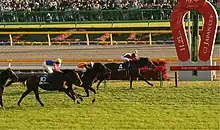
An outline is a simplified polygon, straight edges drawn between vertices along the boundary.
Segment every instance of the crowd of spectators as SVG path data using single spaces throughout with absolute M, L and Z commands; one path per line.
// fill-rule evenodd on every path
M 3 16 L 6 12 L 6 14 L 12 12 L 12 13 L 17 12 L 26 12 L 47 11 L 64 12 L 73 11 L 77 12 L 78 11 L 89 11 L 94 10 L 92 11 L 105 10 L 116 10 L 137 9 L 162 9 L 160 10 L 168 9 L 172 9 L 175 5 L 177 1 L 178 0 L 2 0 L 0 3 L 0 15 Z M 160 14 L 159 18 L 150 16 L 146 19 L 165 19 L 170 17 L 164 14 L 168 14 L 171 12 L 161 11 Z M 64 20 L 68 20 L 68 18 L 58 18 L 57 14 L 53 15 L 53 14 L 48 13 L 43 15 L 45 16 L 43 17 L 52 17 L 53 20 L 57 20 L 59 21 Z M 88 15 L 86 18 L 85 16 L 81 17 L 83 15 L 81 14 L 77 14 L 75 13 L 70 15 L 76 15 L 69 19 L 84 20 L 86 19 L 89 20 Z M 95 16 L 94 20 L 99 20 L 103 18 Z M 217 0 L 212 0 L 210 1 L 216 3 Z M 142 18 L 144 16 L 143 12 L 142 14 Z M 27 17 L 27 14 L 25 14 L 25 17 Z M 146 14 L 144 15 L 148 15 L 150 14 Z M 5 17 L 7 18 L 7 14 Z M 122 19 L 126 19 L 126 16 L 125 18 Z M 139 14 L 138 17 L 140 17 Z M 66 14 L 69 15 L 71 14 Z M 21 17 L 23 16 L 18 16 Z
M 1 9 L 1 11 L 7 12 L 12 11 L 53 11 L 57 10 L 61 11 L 72 10 L 98 10 L 119 9 L 130 9 L 151 8 L 172 8 L 175 4 L 176 0 L 2 0 L 1 5 L 0 3 Z

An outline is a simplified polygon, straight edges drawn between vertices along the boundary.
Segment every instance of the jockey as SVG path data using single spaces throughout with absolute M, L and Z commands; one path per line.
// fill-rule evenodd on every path
M 57 60 L 48 60 L 44 61 L 42 65 L 45 70 L 49 73 L 53 73 L 53 67 L 55 71 L 61 72 L 60 68 L 61 66 L 62 60 L 59 58 L 55 59 Z
M 49 74 L 53 73 L 53 69 L 58 72 L 62 72 L 60 68 L 61 66 L 62 60 L 59 58 L 55 59 L 57 60 L 48 60 L 44 61 L 42 65 L 45 70 L 46 68 L 46 70 Z M 63 83 L 63 87 L 67 89 L 66 82 L 65 80 Z
M 121 58 L 125 63 L 128 68 L 130 67 L 130 62 L 138 60 L 137 59 L 138 55 L 138 51 L 136 50 L 132 53 L 126 53 L 121 56 Z M 121 67 L 122 67 L 122 66 L 121 65 Z
M 137 60 L 138 52 L 136 49 L 135 52 L 131 53 L 126 53 L 121 56 L 121 59 L 125 62 L 127 62 Z
M 76 71 L 84 73 L 87 69 L 93 68 L 94 63 L 92 62 L 85 63 L 87 62 L 81 62 L 83 63 L 79 63 L 76 67 L 75 69 Z

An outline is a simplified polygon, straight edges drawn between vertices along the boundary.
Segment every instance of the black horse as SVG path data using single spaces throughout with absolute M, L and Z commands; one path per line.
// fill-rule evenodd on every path
M 23 98 L 28 95 L 31 91 L 34 91 L 36 99 L 42 105 L 40 106 L 44 106 L 40 99 L 38 89 L 39 87 L 45 90 L 54 91 L 56 90 L 65 92 L 71 99 L 75 101 L 77 96 L 78 98 L 79 96 L 80 100 L 83 100 L 81 96 L 80 98 L 79 95 L 75 94 L 72 88 L 72 84 L 76 85 L 77 86 L 81 86 L 82 84 L 82 82 L 77 72 L 73 70 L 63 70 L 63 72 L 55 72 L 51 74 L 45 74 L 37 75 L 33 75 L 28 78 L 26 82 L 27 89 L 22 95 L 17 104 L 20 106 L 20 104 Z M 80 103 L 78 100 L 77 103 Z M 66 84 L 66 87 L 63 86 L 65 86 Z M 65 85 L 64 84 L 65 82 Z
M 18 79 L 17 75 L 9 68 L 5 70 L 0 74 L 0 104 L 3 109 L 2 94 L 3 96 L 4 86 L 6 82 L 9 78 L 15 81 Z
M 141 68 L 145 66 L 146 66 L 150 68 L 155 69 L 156 67 L 152 61 L 148 58 L 145 58 L 141 57 L 135 61 L 130 62 L 129 64 L 127 63 L 106 63 L 105 66 L 109 68 L 111 70 L 111 74 L 109 79 L 112 80 L 119 79 L 121 75 L 126 75 L 130 82 L 130 89 L 132 89 L 132 83 L 135 78 L 140 78 L 138 79 L 143 80 L 150 85 L 153 86 L 153 84 L 152 84 L 145 79 L 141 74 L 139 70 Z M 99 81 L 96 87 L 98 88 L 101 82 L 106 79 L 106 76 L 100 76 L 99 79 Z
M 15 72 L 16 76 L 17 74 L 18 79 L 16 80 L 11 79 L 11 80 L 6 83 L 5 87 L 7 87 L 16 82 L 19 82 L 23 84 L 25 88 L 25 83 L 27 79 L 31 76 L 36 75 L 41 75 L 45 73 L 41 72 Z
M 81 77 L 81 79 L 83 83 L 81 86 L 82 87 L 83 87 L 86 93 L 86 96 L 83 97 L 89 97 L 89 90 L 90 90 L 94 93 L 94 97 L 92 101 L 93 102 L 95 102 L 96 98 L 95 100 L 95 96 L 96 92 L 95 89 L 92 88 L 93 83 L 98 80 L 96 79 L 99 77 L 104 77 L 104 75 L 108 75 L 106 74 L 110 73 L 110 71 L 107 67 L 102 64 L 98 62 L 96 63 L 94 63 L 93 68 L 87 69 L 86 72 L 83 73 Z

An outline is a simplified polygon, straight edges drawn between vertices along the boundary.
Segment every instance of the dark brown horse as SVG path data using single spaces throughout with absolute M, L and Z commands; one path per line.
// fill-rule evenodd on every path
M 87 69 L 85 73 L 83 73 L 83 75 L 81 77 L 82 82 L 83 82 L 82 86 L 84 89 L 86 93 L 86 96 L 83 97 L 89 97 L 89 90 L 93 92 L 94 93 L 94 97 L 92 101 L 93 102 L 95 102 L 96 98 L 95 100 L 95 96 L 96 92 L 95 89 L 92 88 L 93 83 L 97 80 L 97 78 L 101 76 L 102 78 L 104 74 L 105 75 L 108 75 L 106 74 L 111 72 L 110 71 L 107 67 L 100 63 L 94 63 L 93 68 Z
M 132 83 L 135 78 L 140 78 L 138 79 L 143 80 L 151 86 L 153 86 L 153 84 L 148 81 L 142 76 L 139 70 L 141 68 L 145 66 L 146 66 L 150 68 L 155 69 L 156 67 L 152 61 L 148 58 L 145 58 L 141 57 L 135 61 L 130 62 L 129 65 L 125 63 L 108 63 L 104 65 L 107 67 L 111 70 L 111 74 L 109 79 L 108 77 L 107 79 L 112 80 L 119 80 L 129 79 L 130 83 L 130 89 L 132 89 Z M 99 79 L 99 81 L 96 87 L 98 88 L 101 82 L 106 79 L 106 76 L 100 76 Z M 122 75 L 126 75 L 123 77 L 124 79 L 121 78 Z
M 8 79 L 11 79 L 15 81 L 18 79 L 17 75 L 9 68 L 7 69 L 2 72 L 1 71 L 0 78 L 0 104 L 3 109 L 2 94 L 3 96 L 4 86 L 5 84 Z
M 73 92 L 72 85 L 73 84 L 77 86 L 81 86 L 82 84 L 82 82 L 77 72 L 76 72 L 72 70 L 63 70 L 63 72 L 55 72 L 51 74 L 33 75 L 28 78 L 26 82 L 27 89 L 22 95 L 17 104 L 18 104 L 19 107 L 23 98 L 28 95 L 31 91 L 34 91 L 36 99 L 42 105 L 40 106 L 44 106 L 40 99 L 38 89 L 39 87 L 45 90 L 54 91 L 62 91 L 66 93 L 71 99 L 75 101 L 77 96 L 78 97 L 81 99 L 79 100 L 83 100 L 83 99 Z M 67 87 L 64 87 L 64 83 L 65 83 Z M 77 103 L 80 103 L 78 100 Z

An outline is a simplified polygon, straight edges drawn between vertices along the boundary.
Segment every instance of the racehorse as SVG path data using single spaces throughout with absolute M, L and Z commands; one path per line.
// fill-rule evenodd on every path
M 73 70 L 62 70 L 62 72 L 55 72 L 51 74 L 45 74 L 37 75 L 33 75 L 28 78 L 26 82 L 27 89 L 22 95 L 17 104 L 19 107 L 23 98 L 28 95 L 31 91 L 34 91 L 36 99 L 42 105 L 40 106 L 44 106 L 40 99 L 38 89 L 39 87 L 45 90 L 54 91 L 56 90 L 65 92 L 74 102 L 76 99 L 76 97 L 79 97 L 81 101 L 83 100 L 81 96 L 80 98 L 79 95 L 75 94 L 72 88 L 72 84 L 76 85 L 77 86 L 81 86 L 82 84 L 82 82 L 77 72 Z M 64 83 L 65 83 L 67 87 L 64 87 Z M 78 100 L 77 103 L 80 103 Z
M 92 101 L 93 102 L 95 102 L 96 98 L 95 100 L 95 96 L 96 92 L 95 89 L 92 88 L 93 83 L 97 80 L 97 78 L 101 76 L 101 77 L 105 77 L 103 76 L 108 74 L 109 72 L 110 74 L 110 70 L 107 67 L 102 64 L 98 62 L 94 63 L 93 67 L 86 70 L 86 72 L 84 72 L 81 78 L 81 79 L 83 83 L 81 86 L 82 87 L 83 87 L 86 93 L 86 96 L 83 97 L 89 97 L 89 90 L 90 90 L 94 93 L 94 97 Z
M 9 78 L 15 81 L 18 79 L 17 75 L 9 68 L 7 69 L 2 72 L 1 71 L 0 78 L 0 104 L 3 109 L 2 94 L 3 96 L 4 86 L 6 82 Z
M 141 68 L 145 66 L 149 67 L 150 68 L 155 69 L 156 67 L 152 61 L 148 58 L 139 57 L 141 58 L 138 59 L 130 62 L 130 66 L 128 67 L 126 63 L 106 63 L 105 66 L 109 68 L 111 71 L 110 81 L 112 79 L 117 79 L 121 78 L 119 76 L 123 74 L 124 75 L 128 75 L 125 77 L 128 77 L 130 82 L 130 89 L 132 89 L 132 83 L 134 79 L 136 77 L 142 80 L 143 80 L 151 86 L 153 86 L 154 85 L 146 80 L 141 74 L 139 70 Z M 106 77 L 104 76 L 100 76 L 99 79 L 99 81 L 96 87 L 98 88 L 100 84 Z
M 15 72 L 16 76 L 17 74 L 18 79 L 16 80 L 11 79 L 11 80 L 6 83 L 5 87 L 7 87 L 16 82 L 19 82 L 23 84 L 25 88 L 25 82 L 30 76 L 35 75 L 40 75 L 44 73 L 40 72 L 33 72 L 35 73 L 31 72 Z

